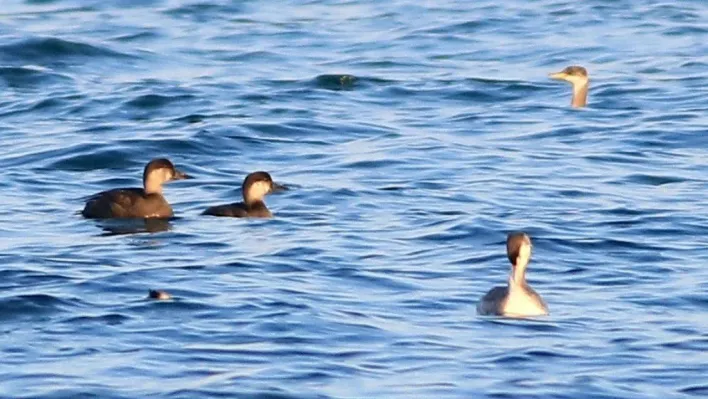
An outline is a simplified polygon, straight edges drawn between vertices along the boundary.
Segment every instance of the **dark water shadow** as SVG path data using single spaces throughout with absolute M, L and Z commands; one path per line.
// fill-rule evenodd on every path
M 102 236 L 126 235 L 144 233 L 154 233 L 172 230 L 171 219 L 160 219 L 156 218 L 140 219 L 135 219 L 95 219 L 94 221 L 98 227 L 103 230 Z

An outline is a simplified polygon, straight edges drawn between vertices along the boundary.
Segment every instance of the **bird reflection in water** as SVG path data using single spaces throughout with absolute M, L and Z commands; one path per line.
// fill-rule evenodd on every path
M 103 230 L 103 236 L 126 235 L 144 233 L 154 233 L 172 230 L 171 219 L 153 218 L 148 218 L 142 219 L 136 218 L 134 219 L 106 219 L 96 220 L 96 225 Z

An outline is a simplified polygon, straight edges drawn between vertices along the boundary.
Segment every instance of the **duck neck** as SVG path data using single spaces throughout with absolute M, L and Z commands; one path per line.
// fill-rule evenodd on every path
M 258 196 L 248 195 L 244 194 L 243 199 L 244 197 L 244 204 L 245 204 L 247 208 L 252 208 L 264 205 L 263 198 Z
M 144 191 L 148 194 L 162 194 L 162 183 L 157 181 L 153 179 L 148 179 L 144 180 Z
M 574 107 L 585 107 L 587 103 L 588 90 L 589 86 L 589 81 L 585 80 L 585 81 L 573 85 L 573 95 L 571 105 Z

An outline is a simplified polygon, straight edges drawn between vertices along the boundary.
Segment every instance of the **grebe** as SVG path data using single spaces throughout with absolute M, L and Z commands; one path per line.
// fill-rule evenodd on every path
M 530 238 L 526 233 L 520 232 L 508 234 L 507 241 L 507 254 L 512 266 L 507 286 L 499 286 L 492 289 L 481 299 L 477 307 L 477 312 L 482 315 L 496 315 L 516 317 L 539 316 L 548 314 L 548 307 L 540 296 L 527 284 L 525 276 L 527 266 L 530 260 L 532 246 Z
M 573 95 L 571 103 L 572 107 L 585 107 L 587 103 L 588 90 L 589 86 L 589 79 L 587 71 L 583 66 L 569 66 L 560 72 L 549 74 L 549 77 L 556 80 L 562 80 L 571 83 L 573 91 Z

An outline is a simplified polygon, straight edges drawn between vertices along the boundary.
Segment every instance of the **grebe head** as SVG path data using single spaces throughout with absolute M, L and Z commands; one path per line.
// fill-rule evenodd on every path
M 559 72 L 549 74 L 549 77 L 556 80 L 562 80 L 570 83 L 573 88 L 573 97 L 571 105 L 575 107 L 582 107 L 586 105 L 587 101 L 588 88 L 589 84 L 589 79 L 587 71 L 583 66 L 569 66 Z
M 556 80 L 563 80 L 568 82 L 574 85 L 579 84 L 587 83 L 588 79 L 587 71 L 584 67 L 580 66 L 569 66 L 559 72 L 549 74 L 549 77 Z
M 150 161 L 145 167 L 143 175 L 143 182 L 144 190 L 148 193 L 161 193 L 163 183 L 174 180 L 179 180 L 191 178 L 190 176 L 176 169 L 172 162 L 165 158 L 158 158 Z
M 507 235 L 507 254 L 512 266 L 512 272 L 510 277 L 513 282 L 518 284 L 525 282 L 525 271 L 531 257 L 532 245 L 530 237 L 525 232 L 514 232 Z
M 251 204 L 257 202 L 262 202 L 264 197 L 272 192 L 285 189 L 285 187 L 274 182 L 269 173 L 261 171 L 255 172 L 248 175 L 245 179 L 242 186 L 242 191 L 245 204 Z

